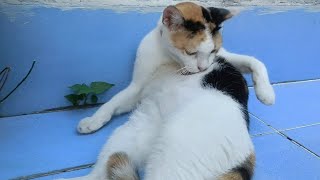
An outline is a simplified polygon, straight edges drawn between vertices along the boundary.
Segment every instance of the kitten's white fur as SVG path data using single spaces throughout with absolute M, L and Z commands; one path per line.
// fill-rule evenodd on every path
M 126 152 L 136 167 L 145 169 L 145 180 L 189 180 L 214 179 L 246 159 L 254 150 L 239 104 L 235 100 L 219 91 L 212 89 L 203 89 L 200 82 L 203 75 L 215 68 L 220 68 L 218 64 L 213 62 L 214 55 L 210 55 L 211 48 L 207 45 L 214 42 L 209 40 L 205 42 L 197 49 L 202 55 L 203 59 L 194 64 L 178 61 L 189 57 L 182 57 L 173 46 L 167 43 L 167 33 L 161 22 L 157 27 L 142 40 L 137 52 L 132 81 L 128 87 L 113 97 L 110 101 L 106 103 L 92 116 L 81 120 L 78 126 L 79 133 L 90 133 L 99 129 L 110 120 L 112 116 L 130 111 L 136 108 L 128 122 L 116 129 L 102 150 L 95 166 L 90 174 L 76 179 L 103 180 L 107 179 L 106 174 L 106 163 L 109 156 L 115 152 Z M 247 73 L 252 73 L 257 97 L 265 104 L 273 104 L 275 99 L 273 89 L 269 82 L 268 75 L 264 64 L 253 57 L 231 53 L 221 48 L 217 54 L 223 57 L 242 72 Z M 190 76 L 183 76 L 176 72 L 182 66 L 188 66 L 190 72 L 199 71 L 199 65 L 209 69 Z

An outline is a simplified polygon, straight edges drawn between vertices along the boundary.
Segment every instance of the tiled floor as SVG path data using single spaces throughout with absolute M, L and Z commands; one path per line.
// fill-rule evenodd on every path
M 115 128 L 126 121 L 127 115 L 121 116 L 116 118 L 100 131 L 90 135 L 78 135 L 75 130 L 78 120 L 93 113 L 97 108 L 89 109 L 57 112 L 4 118 L 0 119 L 0 139 L 2 146 L 0 152 L 0 162 L 6 162 L 0 164 L 1 172 L 1 179 L 17 178 L 27 176 L 24 178 L 38 177 L 41 179 L 53 179 L 61 177 L 72 177 L 88 173 L 90 168 L 90 164 L 95 162 L 96 157 L 102 145 Z M 250 131 L 256 148 L 257 156 L 257 167 L 254 180 L 275 179 L 320 179 L 320 143 L 319 138 L 320 132 L 319 107 L 316 102 L 319 98 L 320 86 L 320 80 L 318 81 L 282 84 L 274 85 L 275 90 L 277 94 L 277 100 L 276 105 L 269 107 L 260 104 L 256 98 L 252 89 L 250 95 L 251 129 Z M 305 107 L 298 105 L 305 104 Z
M 320 13 L 311 13 L 299 10 L 258 16 L 256 11 L 245 12 L 226 23 L 223 30 L 225 46 L 232 51 L 256 56 L 266 64 L 276 92 L 276 104 L 272 106 L 265 106 L 256 99 L 253 89 L 250 89 L 249 111 L 251 112 L 251 121 L 250 130 L 257 153 L 257 166 L 254 180 L 320 180 L 320 79 L 319 43 Z M 33 58 L 39 58 L 38 68 L 33 72 L 31 81 L 26 83 L 6 102 L 0 105 L 0 115 L 7 116 L 28 113 L 54 107 L 65 106 L 68 102 L 63 98 L 69 85 L 81 81 L 91 81 L 100 78 L 107 81 L 115 80 L 116 87 L 102 101 L 106 100 L 128 84 L 131 76 L 132 62 L 137 45 L 146 32 L 153 27 L 160 14 L 154 13 L 143 14 L 132 12 L 119 14 L 109 11 L 87 11 L 81 10 L 65 11 L 49 8 L 38 8 L 32 17 L 22 16 L 14 23 L 9 20 L 0 12 L 0 55 L 5 64 L 13 68 L 19 76 L 13 76 L 10 87 L 25 73 L 25 68 Z M 0 180 L 13 179 L 54 179 L 64 177 L 73 177 L 87 174 L 95 161 L 100 149 L 115 128 L 126 122 L 128 115 L 117 117 L 101 130 L 91 135 L 78 135 L 75 130 L 78 120 L 92 114 L 97 108 L 87 109 L 15 116 L 0 118 Z M 90 73 L 83 73 L 83 69 L 95 69 Z M 130 24 L 130 32 L 126 26 Z M 278 83 L 287 81 L 291 83 Z

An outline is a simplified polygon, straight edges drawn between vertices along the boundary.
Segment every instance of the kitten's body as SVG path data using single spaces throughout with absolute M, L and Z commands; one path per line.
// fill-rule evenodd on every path
M 228 53 L 223 49 L 219 49 L 217 54 L 207 66 L 198 69 L 207 69 L 192 75 L 184 75 L 180 74 L 181 62 L 177 62 L 174 55 L 170 54 L 163 42 L 167 33 L 164 25 L 160 22 L 157 27 L 146 36 L 141 43 L 137 53 L 132 82 L 128 87 L 99 109 L 92 117 L 83 119 L 78 126 L 78 131 L 82 133 L 89 133 L 98 129 L 108 122 L 113 115 L 127 112 L 136 107 L 128 122 L 116 129 L 104 147 L 93 170 L 90 174 L 78 179 L 101 180 L 134 180 L 138 179 L 135 169 L 141 168 L 145 170 L 145 180 L 205 180 L 224 179 L 235 180 L 248 179 L 252 176 L 254 163 L 254 149 L 247 128 L 248 115 L 247 111 L 248 91 L 246 83 L 242 76 L 232 65 L 244 72 L 250 70 L 256 83 L 255 88 L 258 98 L 266 104 L 271 104 L 274 100 L 274 95 L 265 68 L 262 63 L 251 57 Z M 225 57 L 227 62 L 218 56 Z M 197 70 L 193 66 L 191 70 Z

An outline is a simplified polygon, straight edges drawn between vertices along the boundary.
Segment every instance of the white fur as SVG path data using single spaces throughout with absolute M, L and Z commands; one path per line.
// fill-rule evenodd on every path
M 214 68 L 220 68 L 217 63 L 213 63 L 210 53 L 214 46 L 209 39 L 199 46 L 197 50 L 200 54 L 194 67 L 202 66 L 208 69 L 191 76 L 184 76 L 177 72 L 183 66 L 191 66 L 184 60 L 185 56 L 178 57 L 177 52 L 169 42 L 166 35 L 166 30 L 161 23 L 143 39 L 138 49 L 132 81 L 128 87 L 119 93 L 103 106 L 91 117 L 83 119 L 79 124 L 78 129 L 79 133 L 89 133 L 97 130 L 110 120 L 113 115 L 124 113 L 136 108 L 127 123 L 116 129 L 100 153 L 97 163 L 90 174 L 76 179 L 106 180 L 106 163 L 109 156 L 115 152 L 126 152 L 133 163 L 139 168 L 145 168 L 145 180 L 163 180 L 213 179 L 242 162 L 254 149 L 244 121 L 240 106 L 230 97 L 225 95 L 221 92 L 213 89 L 206 90 L 200 84 L 202 76 Z M 274 100 L 274 93 L 269 81 L 266 69 L 262 63 L 252 57 L 241 55 L 233 54 L 221 49 L 218 54 L 224 57 L 242 72 L 252 72 L 258 99 L 267 104 L 272 104 Z

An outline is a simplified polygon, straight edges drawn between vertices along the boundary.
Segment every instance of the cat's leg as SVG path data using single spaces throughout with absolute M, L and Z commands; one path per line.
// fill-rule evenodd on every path
M 78 132 L 83 133 L 90 133 L 96 131 L 104 125 L 110 120 L 112 116 L 127 112 L 133 109 L 140 100 L 141 98 L 141 93 L 146 84 L 151 80 L 154 72 L 162 64 L 164 64 L 169 60 L 159 47 L 158 37 L 160 34 L 156 28 L 147 35 L 141 42 L 139 47 L 137 51 L 134 67 L 132 81 L 128 87 L 120 92 L 116 95 L 108 102 L 103 105 L 92 117 L 88 117 L 81 120 L 78 126 Z
M 232 53 L 229 52 L 222 48 L 218 51 L 218 55 L 225 58 L 227 62 L 231 63 L 234 66 L 243 73 L 252 73 L 252 78 L 254 83 L 254 87 L 257 98 L 263 103 L 267 105 L 271 105 L 275 103 L 275 95 L 274 90 L 269 80 L 268 74 L 267 70 L 265 66 L 262 62 L 251 56 L 243 55 Z
M 136 172 L 137 168 L 143 168 L 145 161 L 149 154 L 156 135 L 158 134 L 160 118 L 158 109 L 151 103 L 144 103 L 134 112 L 127 123 L 116 129 L 103 148 L 93 169 L 90 174 L 82 177 L 75 178 L 75 180 L 117 180 L 121 179 L 128 180 L 138 180 L 138 176 Z
M 77 129 L 79 133 L 91 133 L 99 129 L 109 121 L 114 114 L 119 114 L 127 112 L 133 109 L 136 104 L 140 99 L 139 93 L 141 89 L 141 86 L 136 83 L 132 82 L 128 87 L 117 94 L 109 101 L 101 106 L 93 116 L 82 119 L 78 125 Z

